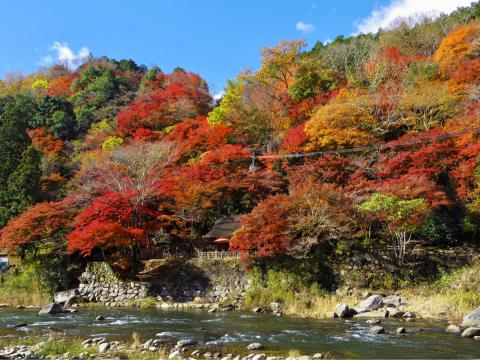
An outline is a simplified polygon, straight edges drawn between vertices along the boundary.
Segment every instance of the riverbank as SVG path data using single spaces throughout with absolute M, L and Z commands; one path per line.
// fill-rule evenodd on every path
M 403 318 L 383 318 L 374 324 L 365 318 L 335 319 L 305 319 L 286 315 L 276 316 L 269 314 L 236 311 L 211 313 L 198 310 L 172 310 L 129 308 L 80 307 L 76 313 L 65 313 L 53 315 L 39 315 L 37 309 L 0 308 L 0 348 L 24 345 L 28 347 L 16 349 L 22 352 L 32 350 L 39 354 L 61 357 L 67 359 L 94 354 L 92 358 L 157 359 L 166 354 L 170 357 L 178 344 L 187 348 L 179 353 L 187 359 L 195 351 L 195 359 L 213 359 L 218 352 L 217 358 L 221 359 L 230 354 L 245 358 L 249 355 L 281 358 L 307 356 L 311 360 L 315 354 L 329 354 L 336 358 L 440 358 L 450 354 L 450 358 L 471 358 L 478 349 L 478 342 L 445 331 L 447 323 L 416 318 L 413 322 Z M 105 352 L 100 352 L 100 344 L 106 347 Z M 378 326 L 382 328 L 376 333 L 371 332 Z
M 303 284 L 290 274 L 277 271 L 269 271 L 268 276 L 261 277 L 253 270 L 247 278 L 243 275 L 236 264 L 231 262 L 221 262 L 214 265 L 221 270 L 213 271 L 214 266 L 197 262 L 181 267 L 181 276 L 176 276 L 177 272 L 171 271 L 173 280 L 161 284 L 160 295 L 147 294 L 148 283 L 121 283 L 110 269 L 105 270 L 105 263 L 95 267 L 104 269 L 93 274 L 92 266 L 84 275 L 90 282 L 81 284 L 78 299 L 80 304 L 91 306 L 158 308 L 166 310 L 173 309 L 202 309 L 210 312 L 240 309 L 248 312 L 255 308 L 261 308 L 271 312 L 271 303 L 280 305 L 282 314 L 310 318 L 329 318 L 338 303 L 345 303 L 354 308 L 369 293 L 384 295 L 398 295 L 404 300 L 401 311 L 414 313 L 423 318 L 446 320 L 456 323 L 464 316 L 480 305 L 480 265 L 477 261 L 470 265 L 439 277 L 431 281 L 407 286 L 397 290 L 341 287 L 334 292 L 327 292 L 314 285 L 310 286 Z M 41 306 L 51 302 L 51 296 L 41 291 L 38 285 L 26 280 L 25 276 L 17 279 L 16 286 L 12 285 L 14 281 L 4 281 L 0 286 L 0 303 L 14 307 L 19 306 Z M 210 269 L 208 276 L 203 275 L 204 283 L 200 285 L 197 272 L 202 274 L 203 269 Z
M 292 350 L 286 354 L 280 354 L 274 351 L 267 351 L 258 344 L 252 343 L 253 347 L 258 346 L 254 349 L 239 351 L 238 347 L 230 347 L 226 346 L 221 349 L 217 347 L 205 348 L 200 350 L 194 345 L 189 344 L 196 341 L 182 340 L 173 346 L 167 346 L 158 339 L 150 339 L 143 343 L 137 338 L 127 341 L 108 341 L 104 338 L 86 339 L 74 338 L 67 339 L 47 337 L 26 337 L 21 339 L 0 340 L 0 358 L 5 359 L 34 359 L 65 360 L 74 359 L 78 360 L 87 359 L 106 359 L 153 360 L 168 360 L 195 359 L 242 360 L 301 360 L 334 359 L 330 353 L 318 353 L 311 356 L 301 354 L 297 351 Z

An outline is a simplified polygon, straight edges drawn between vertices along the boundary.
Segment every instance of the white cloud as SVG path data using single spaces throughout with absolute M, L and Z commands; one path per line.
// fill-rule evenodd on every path
M 315 30 L 315 26 L 311 24 L 305 23 L 301 21 L 296 24 L 296 29 L 304 33 L 310 33 L 314 31 Z
M 52 63 L 53 63 L 54 60 L 52 56 L 51 55 L 47 55 L 42 57 L 39 63 L 39 65 L 44 66 L 46 66 Z
M 222 98 L 224 96 L 225 92 L 224 90 L 220 91 L 219 93 L 215 93 L 213 96 L 214 101 L 215 100 L 218 100 Z
M 56 40 L 50 48 L 51 53 L 45 56 L 40 60 L 39 64 L 44 66 L 51 64 L 56 61 L 64 64 L 70 68 L 73 69 L 77 67 L 87 61 L 90 55 L 90 51 L 87 47 L 83 47 L 76 53 L 70 48 L 66 42 L 62 43 Z
M 358 21 L 355 24 L 357 31 L 356 33 L 375 33 L 381 28 L 388 28 L 397 18 L 405 18 L 419 14 L 436 15 L 443 13 L 450 13 L 458 7 L 461 6 L 468 6 L 473 0 L 394 0 L 389 5 L 381 7 L 371 12 L 369 16 Z

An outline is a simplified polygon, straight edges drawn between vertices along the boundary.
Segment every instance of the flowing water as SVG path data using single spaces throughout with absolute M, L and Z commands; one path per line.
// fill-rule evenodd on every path
M 369 335 L 368 330 L 370 326 L 363 321 L 356 321 L 305 319 L 284 316 L 278 317 L 265 314 L 230 312 L 209 313 L 202 311 L 173 311 L 130 308 L 126 309 L 80 308 L 78 313 L 43 316 L 36 315 L 38 310 L 4 308 L 0 310 L 0 336 L 22 336 L 56 331 L 63 332 L 68 336 L 89 337 L 105 336 L 110 340 L 130 339 L 133 332 L 138 333 L 144 340 L 156 336 L 171 337 L 172 339 L 195 338 L 202 343 L 214 341 L 220 346 L 237 346 L 242 349 L 250 342 L 261 342 L 267 349 L 286 353 L 290 350 L 296 350 L 305 355 L 329 351 L 335 358 L 391 358 L 429 358 L 433 359 L 448 358 L 471 358 L 480 357 L 480 343 L 472 339 L 463 339 L 458 335 L 445 333 L 446 323 L 425 321 L 409 322 L 398 322 L 382 321 L 388 334 L 382 335 Z M 394 335 L 397 326 L 405 326 L 410 333 L 403 335 Z M 99 314 L 105 317 L 105 321 L 94 321 Z M 11 327 L 24 322 L 29 326 L 16 328 Z

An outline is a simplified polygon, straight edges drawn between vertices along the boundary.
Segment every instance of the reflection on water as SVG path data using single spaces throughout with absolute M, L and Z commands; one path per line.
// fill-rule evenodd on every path
M 251 314 L 232 312 L 212 314 L 200 311 L 175 311 L 135 309 L 98 309 L 80 308 L 78 313 L 49 316 L 38 316 L 36 310 L 3 308 L 0 311 L 0 336 L 25 336 L 25 334 L 49 332 L 48 327 L 53 327 L 68 335 L 87 337 L 92 336 L 107 336 L 110 340 L 130 338 L 133 332 L 137 332 L 144 339 L 156 336 L 178 339 L 194 337 L 203 343 L 214 345 L 226 344 L 243 346 L 251 342 L 261 342 L 269 349 L 286 351 L 294 349 L 304 354 L 329 351 L 338 358 L 472 358 L 480 355 L 480 344 L 473 339 L 462 339 L 459 335 L 445 334 L 446 323 L 419 321 L 412 323 L 383 321 L 383 325 L 387 331 L 386 335 L 368 335 L 369 325 L 363 322 L 345 322 L 341 320 L 327 320 L 305 319 L 284 316 L 278 317 L 265 314 Z M 404 335 L 395 335 L 395 328 L 400 325 L 406 327 L 411 333 Z M 11 326 L 25 322 L 29 327 L 12 328 Z M 105 321 L 94 321 L 99 314 L 105 317 Z

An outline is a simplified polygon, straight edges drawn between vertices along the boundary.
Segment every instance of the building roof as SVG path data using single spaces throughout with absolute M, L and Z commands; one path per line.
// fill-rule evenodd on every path
M 215 224 L 209 232 L 202 237 L 207 239 L 230 238 L 235 231 L 241 227 L 240 218 L 239 214 L 232 216 L 224 216 L 216 220 Z

